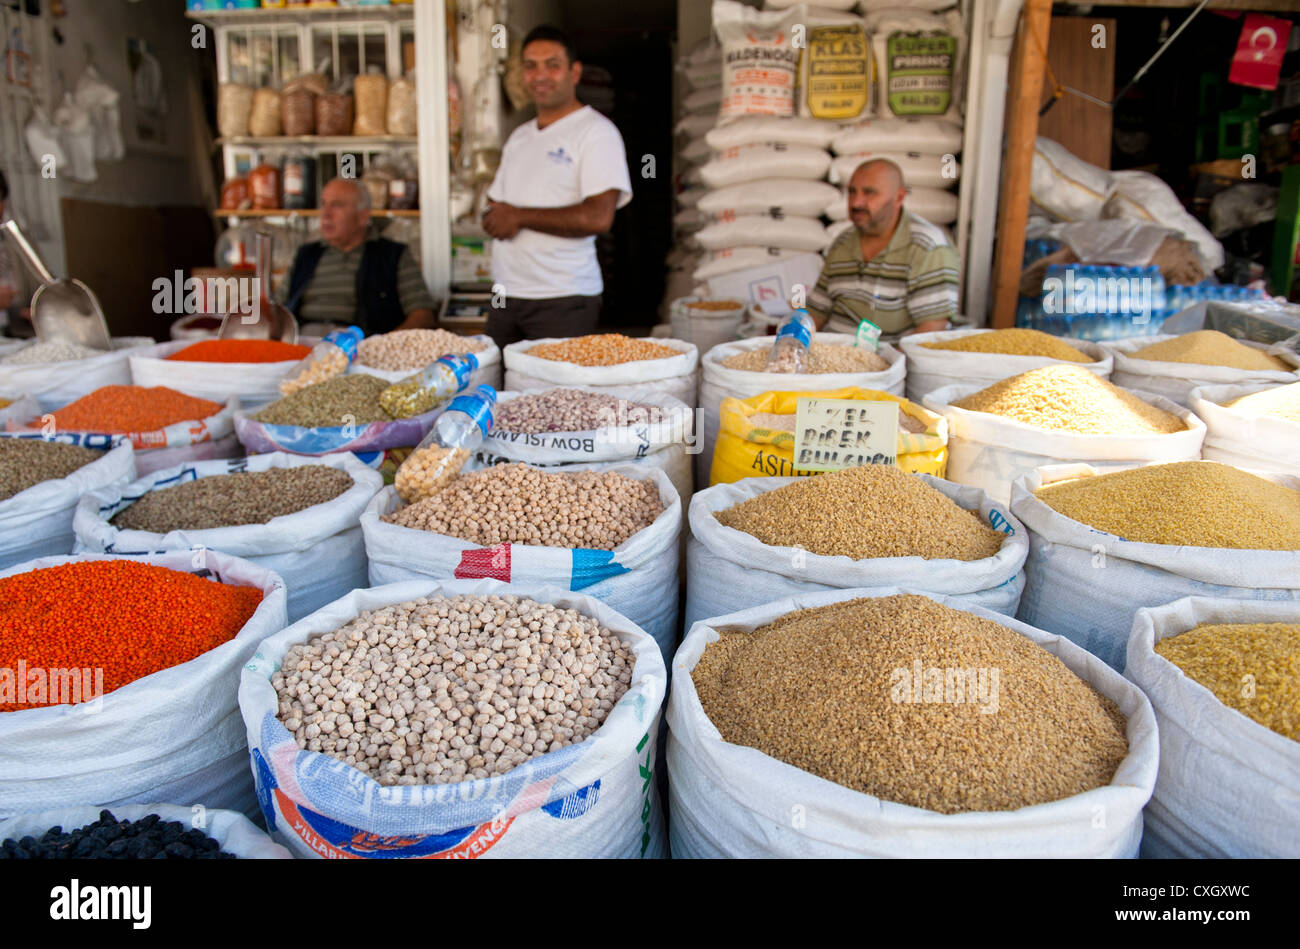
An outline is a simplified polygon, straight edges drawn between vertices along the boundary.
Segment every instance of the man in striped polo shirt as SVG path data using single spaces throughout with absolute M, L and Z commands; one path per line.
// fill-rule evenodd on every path
M 297 252 L 290 272 L 284 303 L 302 323 L 317 322 L 351 324 L 361 327 L 368 336 L 400 329 L 431 328 L 436 324 L 434 302 L 407 245 L 380 237 L 367 240 L 371 208 L 368 188 L 357 179 L 335 178 L 326 185 L 321 194 L 320 224 L 321 240 L 303 245 Z
M 903 208 L 906 193 L 900 168 L 890 160 L 874 159 L 860 164 L 851 177 L 847 193 L 849 215 L 854 227 L 846 230 L 827 250 L 823 270 L 806 303 L 820 330 L 854 333 L 863 319 L 878 325 L 885 340 L 908 333 L 944 330 L 958 311 L 958 257 L 941 229 Z

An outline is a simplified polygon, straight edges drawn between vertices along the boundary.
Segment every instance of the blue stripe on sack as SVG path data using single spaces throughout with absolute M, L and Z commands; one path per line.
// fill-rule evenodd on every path
M 628 568 L 614 560 L 613 551 L 578 548 L 572 551 L 572 572 L 570 584 L 570 590 L 580 590 L 607 579 L 629 572 Z

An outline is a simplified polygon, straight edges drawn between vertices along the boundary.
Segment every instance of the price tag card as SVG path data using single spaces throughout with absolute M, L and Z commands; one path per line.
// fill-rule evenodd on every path
M 864 318 L 860 321 L 856 332 L 854 346 L 868 349 L 873 352 L 878 352 L 881 329 L 871 321 Z
M 892 401 L 844 400 L 814 397 L 804 397 L 797 400 L 794 453 L 795 470 L 831 471 L 868 464 L 896 464 L 898 432 L 898 404 Z

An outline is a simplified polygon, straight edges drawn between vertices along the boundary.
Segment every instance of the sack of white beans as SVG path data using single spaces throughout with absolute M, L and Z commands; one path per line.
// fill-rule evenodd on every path
M 467 348 L 463 352 L 473 352 L 480 366 L 471 374 L 466 390 L 471 392 L 477 385 L 486 384 L 500 389 L 502 381 L 502 370 L 501 351 L 490 337 L 483 334 L 464 338 L 473 341 L 473 345 L 481 348 L 471 350 Z M 403 362 L 400 355 L 393 355 L 405 367 L 398 369 L 387 369 L 364 363 L 360 357 L 349 365 L 347 372 L 351 374 L 365 374 L 375 376 L 391 382 L 397 382 L 407 378 L 436 360 L 438 356 L 410 368 L 409 360 Z M 382 337 L 370 337 L 371 347 Z
M 522 341 L 508 345 L 503 352 L 505 368 L 504 388 L 511 391 L 523 391 L 573 385 L 597 389 L 634 386 L 662 392 L 694 407 L 697 391 L 698 348 L 691 343 L 669 338 L 654 339 L 655 343 L 677 351 L 679 355 L 625 362 L 609 366 L 587 366 L 529 355 L 529 351 L 540 344 L 564 342 L 560 339 L 547 338 Z
M 1012 489 L 1011 510 L 1029 529 L 1030 552 L 1025 564 L 1026 584 L 1017 616 L 1021 620 L 1065 636 L 1117 669 L 1122 669 L 1134 614 L 1141 608 L 1159 606 L 1187 596 L 1221 597 L 1255 601 L 1300 600 L 1300 550 L 1248 550 L 1156 544 L 1132 541 L 1091 527 L 1059 513 L 1034 494 L 1040 487 L 1104 472 L 1085 464 L 1050 465 L 1017 480 Z M 1260 472 L 1260 478 L 1300 491 L 1300 477 Z
M 791 477 L 759 477 L 713 486 L 695 494 L 689 506 L 690 539 L 687 548 L 687 596 L 684 627 L 706 618 L 753 607 L 783 597 L 828 590 L 899 585 L 953 597 L 953 602 L 976 605 L 1014 617 L 1025 582 L 1023 567 L 1029 548 L 1028 531 L 1011 515 L 1006 505 L 993 502 L 984 492 L 921 473 L 916 476 L 966 510 L 977 512 L 979 521 L 1006 535 L 996 555 L 978 560 L 926 560 L 918 556 L 856 560 L 846 556 L 821 556 L 791 547 L 769 546 L 750 534 L 723 525 L 715 515 L 738 504 L 804 479 Z
M 456 537 L 385 522 L 381 518 L 403 506 L 395 488 L 385 488 L 370 503 L 361 517 L 372 586 L 422 577 L 441 579 L 491 578 L 518 583 L 544 583 L 587 594 L 618 610 L 655 638 L 667 662 L 677 644 L 679 538 L 682 528 L 684 502 L 664 470 L 643 465 L 567 465 L 560 474 L 588 471 L 611 472 L 633 480 L 651 482 L 664 509 L 654 520 L 611 549 L 507 543 L 485 546 Z M 570 521 L 581 520 L 581 511 L 569 511 Z M 512 514 L 497 512 L 500 517 L 512 519 Z
M 207 577 L 223 584 L 253 586 L 264 592 L 259 606 L 235 637 L 186 662 L 139 678 L 89 702 L 32 708 L 0 713 L 0 818 L 53 807 L 100 806 L 179 800 L 256 815 L 257 803 L 249 770 L 248 753 L 236 699 L 240 670 L 263 639 L 287 625 L 284 582 L 273 572 L 222 552 L 205 551 L 200 559 L 188 550 L 129 557 L 88 554 L 40 558 L 0 571 L 0 578 L 75 562 L 125 559 Z
M 715 346 L 703 356 L 699 403 L 703 437 L 702 448 L 696 459 L 696 483 L 707 485 L 720 423 L 721 400 L 729 397 L 745 399 L 771 391 L 824 391 L 852 387 L 883 391 L 902 396 L 909 365 L 903 354 L 889 344 L 881 344 L 877 354 L 889 365 L 880 371 L 789 374 L 728 368 L 723 364 L 730 358 L 745 353 L 771 350 L 772 337 L 760 336 L 754 338 Z M 837 333 L 815 333 L 813 344 L 855 347 L 856 337 Z
M 720 638 L 719 630 L 750 632 L 792 612 L 860 598 L 876 598 L 914 592 L 908 587 L 890 587 L 800 594 L 692 624 L 673 661 L 667 715 L 671 846 L 674 858 L 759 857 L 814 858 L 874 857 L 991 858 L 1020 857 L 1132 858 L 1137 855 L 1142 829 L 1141 810 L 1151 795 L 1157 771 L 1157 733 L 1151 705 L 1134 685 L 1070 642 L 1000 614 L 933 593 L 921 594 L 943 605 L 993 621 L 1043 647 L 1100 694 L 1114 701 L 1127 720 L 1128 752 L 1108 784 L 1058 800 L 1008 811 L 970 811 L 946 814 L 876 797 L 821 777 L 745 745 L 728 743 L 705 711 L 692 675 L 707 647 Z M 890 690 L 892 678 L 881 672 L 882 689 Z
M 479 470 L 501 463 L 522 462 L 538 467 L 564 467 L 575 464 L 592 465 L 633 464 L 662 468 L 686 505 L 693 491 L 693 476 L 686 449 L 695 444 L 693 409 L 674 397 L 655 390 L 634 387 L 601 389 L 577 387 L 561 387 L 525 393 L 499 392 L 492 430 L 464 466 L 465 471 Z
M 665 667 L 654 642 L 638 625 L 594 598 L 545 585 L 425 578 L 355 591 L 264 640 L 243 673 L 239 696 L 259 799 L 268 828 L 299 857 L 385 859 L 423 858 L 472 859 L 481 857 L 658 858 L 667 855 L 654 773 L 659 714 L 667 683 Z M 528 749 L 541 737 L 505 710 L 501 726 L 464 716 L 466 734 L 451 733 L 454 747 L 446 747 L 444 719 L 435 712 L 416 713 L 422 687 L 434 698 L 437 680 L 419 685 L 401 709 L 392 709 L 383 695 L 351 692 L 352 701 L 378 706 L 370 721 L 387 708 L 394 719 L 410 716 L 420 724 L 400 747 L 423 747 L 421 773 L 439 775 L 445 772 L 437 742 L 464 763 L 448 781 L 422 783 L 418 777 L 383 783 L 332 753 L 302 747 L 283 722 L 293 711 L 277 693 L 275 684 L 299 670 L 283 663 L 290 650 L 350 625 L 368 610 L 370 651 L 384 653 L 379 634 L 402 636 L 406 623 L 387 631 L 399 604 L 413 604 L 417 612 L 437 598 L 477 597 L 487 608 L 467 613 L 460 630 L 462 643 L 492 621 L 495 612 L 508 612 L 525 599 L 588 616 L 579 633 L 569 632 L 571 620 L 557 616 L 556 633 L 609 644 L 609 637 L 590 628 L 597 624 L 621 643 L 633 660 L 626 688 L 591 735 L 575 743 L 559 745 L 489 777 L 467 778 L 475 731 L 491 727 L 497 741 L 517 727 Z M 544 639 L 516 644 L 517 630 L 507 629 L 497 648 L 518 663 L 549 649 Z M 347 735 L 368 734 L 376 745 L 385 738 L 379 730 L 357 732 L 347 720 Z M 456 690 L 448 694 L 446 709 L 469 694 Z M 388 757 L 399 769 L 407 766 L 400 753 Z
M 1232 402 L 1245 396 L 1276 389 L 1273 383 L 1253 383 L 1244 385 L 1202 386 L 1191 390 L 1188 403 L 1192 412 L 1206 423 L 1207 432 L 1202 451 L 1202 460 L 1215 461 L 1251 470 L 1290 473 L 1300 472 L 1300 422 L 1274 415 L 1263 415 L 1232 406 Z M 1300 383 L 1292 383 L 1287 387 L 1300 398 Z
M 1160 361 L 1137 357 L 1135 353 L 1147 346 L 1179 338 L 1172 335 L 1157 335 L 1105 342 L 1103 347 L 1115 359 L 1111 380 L 1116 385 L 1158 394 L 1182 406 L 1189 405 L 1192 390 L 1201 386 L 1218 385 L 1242 385 L 1254 383 L 1286 384 L 1300 381 L 1297 371 L 1246 369 L 1186 362 Z M 1247 340 L 1237 340 L 1240 344 L 1262 352 L 1268 349 L 1268 345 Z
M 1125 676 L 1148 696 L 1155 712 L 1160 742 L 1159 772 L 1153 797 L 1146 807 L 1141 856 L 1153 858 L 1293 858 L 1300 856 L 1300 778 L 1300 744 L 1225 705 L 1211 690 L 1155 651 L 1156 644 L 1203 625 L 1274 624 L 1300 625 L 1300 603 L 1220 599 L 1196 596 L 1137 611 L 1128 643 Z M 1263 684 L 1248 697 L 1271 701 L 1275 710 L 1288 700 L 1278 691 L 1266 697 Z M 1241 690 L 1255 688 L 1258 683 L 1242 681 Z
M 359 518 L 373 497 L 383 488 L 383 477 L 350 453 L 308 457 L 277 452 L 230 460 L 196 462 L 157 471 L 134 483 L 114 485 L 84 494 L 77 507 L 74 522 L 78 553 L 144 554 L 158 551 L 208 549 L 241 557 L 280 575 L 286 584 L 288 618 L 291 623 L 355 588 L 368 586 L 368 566 Z M 172 529 L 163 533 L 118 527 L 111 520 L 151 493 L 209 477 L 241 473 L 310 467 L 328 468 L 350 476 L 352 484 L 330 500 L 257 523 L 199 529 Z M 231 514 L 237 513 L 238 498 L 231 499 Z

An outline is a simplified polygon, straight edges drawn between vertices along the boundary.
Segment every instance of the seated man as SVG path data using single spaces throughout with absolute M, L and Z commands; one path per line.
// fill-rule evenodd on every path
M 959 286 L 958 257 L 941 229 L 902 207 L 906 194 L 900 169 L 890 160 L 876 159 L 863 162 L 852 174 L 847 193 L 849 216 L 854 225 L 838 238 L 826 252 L 824 265 L 815 288 L 808 295 L 807 308 L 820 329 L 855 334 L 862 319 L 878 325 L 886 341 L 911 332 L 927 332 L 946 329 L 957 312 Z
M 358 179 L 334 178 L 322 191 L 320 213 L 321 240 L 306 244 L 298 249 L 289 275 L 284 303 L 300 323 L 325 322 L 358 325 L 368 336 L 401 329 L 430 328 L 436 324 L 434 302 L 408 247 L 380 237 L 367 240 L 370 212 L 369 191 Z

